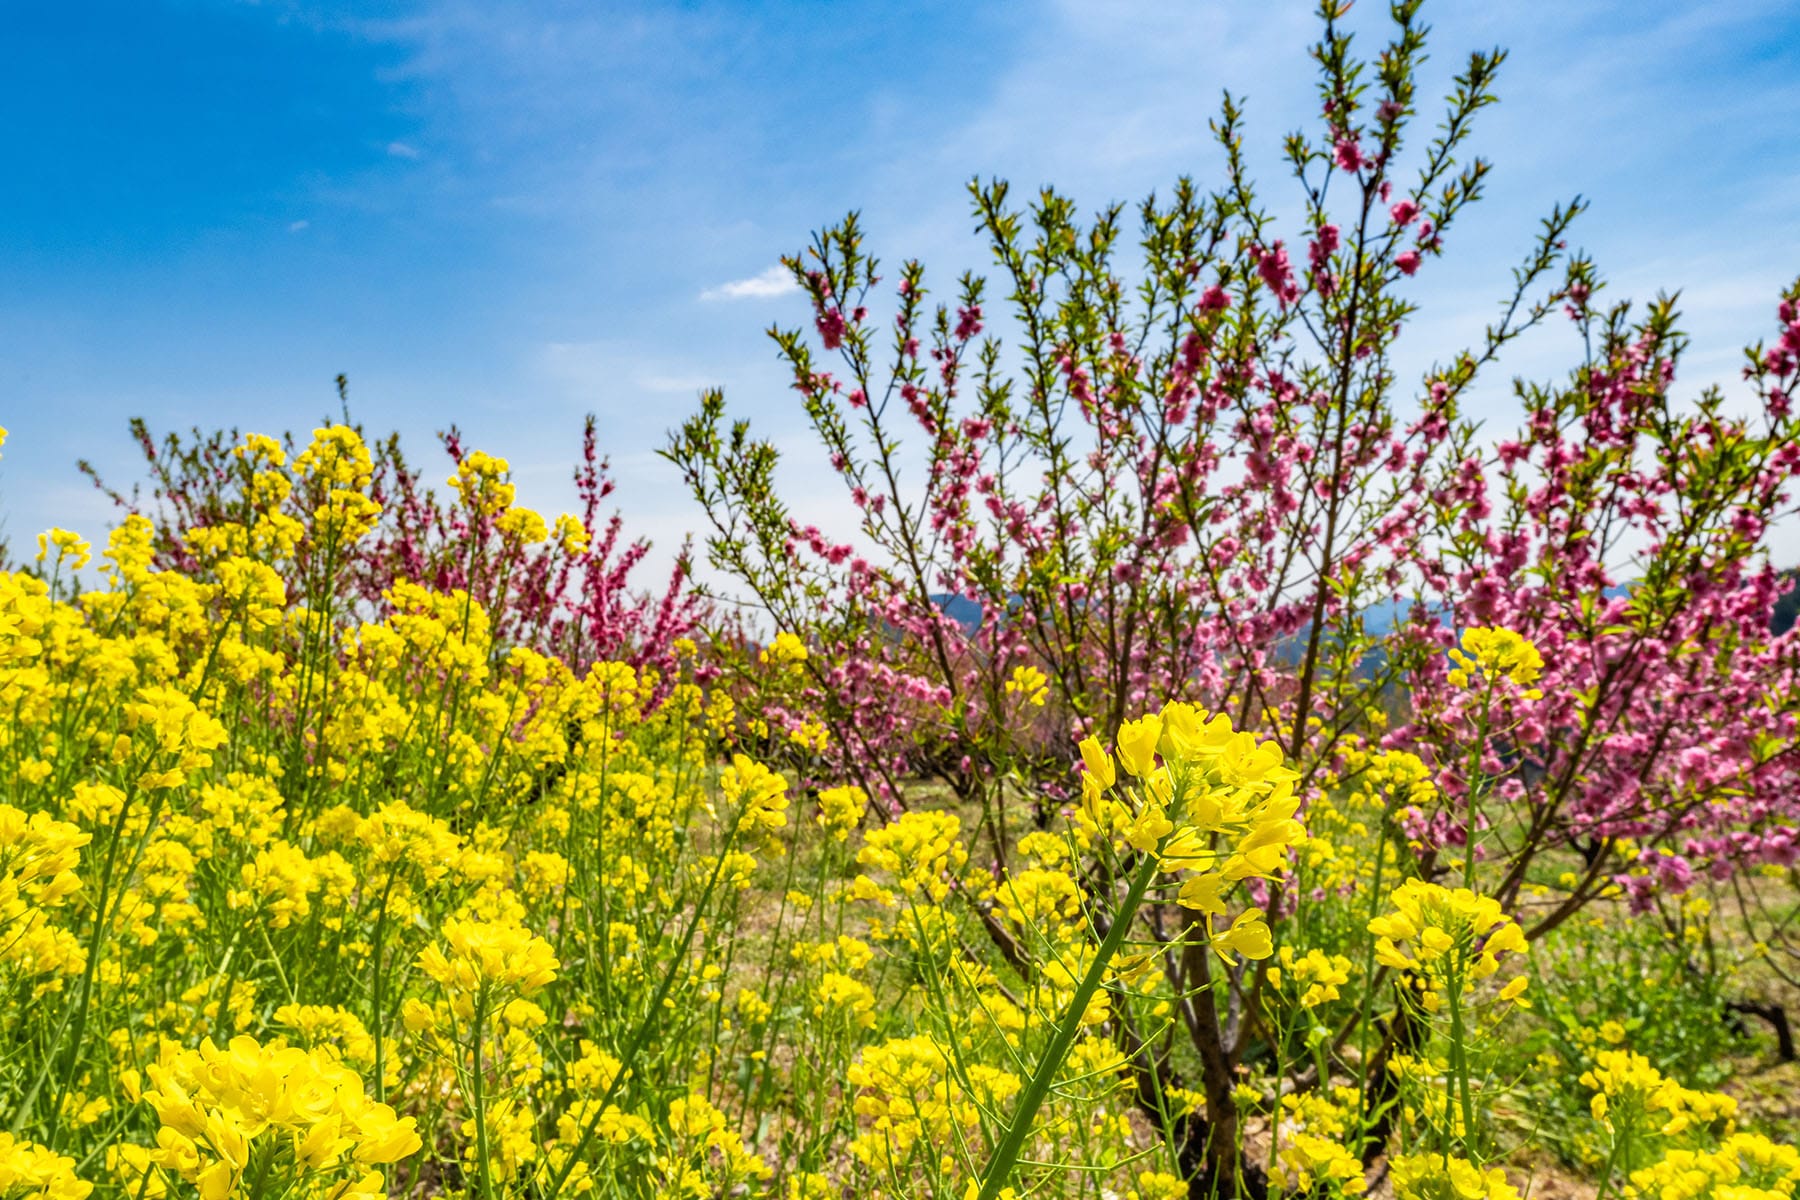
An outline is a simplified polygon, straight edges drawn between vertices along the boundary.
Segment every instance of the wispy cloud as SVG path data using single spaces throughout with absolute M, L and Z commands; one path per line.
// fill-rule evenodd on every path
M 535 369 L 556 391 L 579 403 L 592 403 L 596 398 L 628 399 L 621 407 L 630 412 L 647 395 L 693 395 L 720 382 L 721 372 L 710 373 L 700 364 L 644 354 L 641 349 L 619 341 L 597 340 L 544 343 L 530 360 Z
M 303 219 L 291 221 L 287 227 L 288 232 L 297 234 L 304 231 L 310 227 L 310 221 Z
M 711 301 L 772 298 L 796 291 L 799 287 L 787 267 L 776 265 L 755 276 L 730 282 L 701 291 L 700 300 Z
M 416 160 L 421 157 L 421 152 L 416 148 L 404 142 L 394 140 L 387 145 L 386 152 L 389 156 L 406 160 Z

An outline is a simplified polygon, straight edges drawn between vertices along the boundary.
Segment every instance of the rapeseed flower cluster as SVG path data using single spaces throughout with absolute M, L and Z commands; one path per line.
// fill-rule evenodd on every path
M 761 663 L 781 667 L 793 666 L 805 662 L 808 657 L 808 651 L 805 644 L 795 633 L 783 631 L 776 635 L 772 642 L 761 651 L 759 656 Z
M 1349 983 L 1353 967 L 1351 961 L 1343 955 L 1329 955 L 1315 948 L 1298 955 L 1292 946 L 1283 945 L 1278 952 L 1279 966 L 1271 968 L 1265 973 L 1272 987 L 1292 989 L 1300 1009 L 1311 1009 L 1339 998 L 1341 986 Z
M 559 964 L 548 942 L 519 925 L 505 920 L 484 921 L 452 919 L 442 929 L 442 942 L 430 945 L 419 955 L 418 964 L 423 973 L 455 995 L 468 996 L 489 992 L 530 996 L 555 979 Z
M 73 932 L 57 921 L 58 912 L 83 888 L 76 871 L 82 849 L 92 837 L 73 823 L 56 820 L 43 812 L 28 814 L 7 804 L 0 804 L 0 978 L 10 975 L 27 983 L 34 997 L 61 989 L 64 976 L 79 974 L 87 965 L 87 951 Z
M 0 1131 L 0 1196 L 18 1197 L 22 1200 L 82 1200 L 92 1192 L 93 1184 L 76 1177 L 74 1160 L 40 1145 L 19 1140 L 12 1133 Z
M 1331 1090 L 1282 1097 L 1276 1165 L 1281 1184 L 1292 1191 L 1309 1192 L 1331 1186 L 1344 1195 L 1358 1195 L 1368 1190 L 1368 1182 L 1360 1159 L 1352 1151 L 1360 1094 L 1355 1088 L 1341 1087 Z
M 1023 1085 L 1017 1074 L 983 1065 L 959 1068 L 949 1047 L 927 1035 L 914 1035 L 867 1047 L 849 1071 L 848 1083 L 858 1091 L 854 1110 L 864 1121 L 863 1130 L 848 1146 L 856 1160 L 884 1175 L 910 1169 L 917 1155 L 932 1156 L 924 1167 L 946 1173 L 956 1170 L 957 1148 L 980 1136 L 982 1115 L 1015 1096 Z
M 869 803 L 868 795 L 854 784 L 822 789 L 818 794 L 819 810 L 816 820 L 821 827 L 829 831 L 834 839 L 840 842 L 848 841 L 849 833 L 861 825 Z
M 1424 999 L 1428 1009 L 1434 1009 L 1443 988 L 1464 992 L 1497 972 L 1504 958 L 1526 954 L 1528 947 L 1522 930 L 1491 897 L 1479 896 L 1465 888 L 1450 888 L 1413 878 L 1399 885 L 1388 898 L 1394 911 L 1369 921 L 1368 931 L 1376 936 L 1375 957 L 1381 964 L 1422 976 L 1430 985 Z M 1504 1002 L 1518 1002 L 1527 986 L 1527 977 L 1519 974 L 1500 989 L 1497 998 Z
M 1694 1128 L 1728 1124 L 1737 1114 L 1737 1101 L 1725 1094 L 1692 1090 L 1661 1073 L 1645 1056 L 1623 1048 L 1598 1051 L 1591 1067 L 1580 1075 L 1582 1085 L 1592 1090 L 1590 1108 L 1594 1119 L 1611 1132 L 1622 1126 L 1633 1131 L 1653 1131 L 1663 1137 L 1674 1137 Z
M 1038 668 L 1031 666 L 1022 666 L 1014 669 L 1004 685 L 1004 692 L 1009 695 L 1017 695 L 1024 704 L 1042 708 L 1047 703 L 1048 691 L 1048 677 Z
M 1599 1049 L 1579 1081 L 1592 1092 L 1589 1109 L 1604 1138 L 1606 1184 L 1622 1175 L 1625 1194 L 1655 1197 L 1659 1200 L 1790 1200 L 1800 1193 L 1800 1149 L 1737 1126 L 1738 1101 L 1725 1094 L 1686 1087 L 1634 1050 L 1620 1047 Z
M 1737 1132 L 1723 1138 L 1714 1149 L 1674 1148 L 1656 1163 L 1630 1173 L 1630 1184 L 1641 1195 L 1662 1200 L 1790 1200 L 1800 1193 L 1800 1150 L 1793 1145 L 1778 1143 L 1759 1133 Z
M 1389 1165 L 1395 1196 L 1400 1200 L 1520 1200 L 1520 1193 L 1507 1179 L 1505 1171 L 1497 1167 L 1484 1168 L 1464 1158 L 1430 1153 L 1395 1155 Z
M 1474 627 L 1463 631 L 1459 647 L 1448 652 L 1455 665 L 1448 678 L 1454 687 L 1471 687 L 1477 679 L 1506 682 L 1520 689 L 1523 699 L 1541 699 L 1541 693 L 1530 685 L 1537 680 L 1544 667 L 1542 656 L 1535 645 L 1518 633 L 1504 628 Z
M 325 1180 L 342 1180 L 346 1186 L 330 1189 L 339 1196 L 378 1196 L 386 1193 L 382 1175 L 369 1167 L 395 1163 L 414 1154 L 422 1146 L 413 1117 L 399 1118 L 390 1106 L 369 1101 L 360 1078 L 326 1051 L 260 1044 L 252 1037 L 239 1036 L 221 1050 L 208 1038 L 194 1051 L 169 1047 L 147 1071 L 152 1087 L 143 1094 L 161 1124 L 151 1162 L 195 1186 L 203 1200 L 224 1200 L 245 1186 L 249 1194 L 281 1195 L 297 1185 L 317 1191 Z
M 955 814 L 915 811 L 905 813 L 886 827 L 869 831 L 857 856 L 859 866 L 882 870 L 895 880 L 904 895 L 939 904 L 948 896 L 954 876 L 968 863 L 968 852 L 960 840 L 961 822 Z M 858 878 L 858 891 L 891 907 L 896 901 L 893 895 L 865 875 Z
M 1234 883 L 1277 876 L 1287 871 L 1289 850 L 1305 842 L 1306 830 L 1295 817 L 1300 803 L 1293 786 L 1299 775 L 1287 766 L 1276 743 L 1234 729 L 1225 714 L 1208 715 L 1188 704 L 1173 701 L 1157 713 L 1124 723 L 1118 734 L 1115 759 L 1094 736 L 1081 742 L 1083 813 L 1093 830 L 1114 836 L 1120 846 L 1155 858 L 1162 873 L 1179 878 L 1178 905 L 1191 911 L 1201 934 L 1222 957 L 1268 958 L 1274 948 L 1261 910 L 1252 906 L 1218 926 L 1227 915 L 1226 892 Z

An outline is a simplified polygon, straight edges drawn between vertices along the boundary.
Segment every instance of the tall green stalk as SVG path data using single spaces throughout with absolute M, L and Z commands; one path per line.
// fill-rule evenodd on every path
M 1081 1021 L 1114 956 L 1126 940 L 1137 911 L 1161 864 L 1156 854 L 1146 854 L 1141 861 L 1112 924 L 1065 1011 L 1050 1044 L 1045 1049 L 1024 1088 L 1012 1118 L 983 1175 L 978 1200 L 997 1200 L 1012 1174 L 1038 1112 L 1047 1097 L 1080 1028 Z

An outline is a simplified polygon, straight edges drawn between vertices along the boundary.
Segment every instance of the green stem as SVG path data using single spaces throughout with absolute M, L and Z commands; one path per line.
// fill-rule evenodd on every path
M 1368 1077 L 1370 1022 L 1374 988 L 1376 959 L 1374 936 L 1366 938 L 1362 978 L 1363 985 L 1358 1018 L 1358 1069 L 1366 1075 L 1360 1095 L 1356 1153 L 1360 1154 L 1369 1116 L 1369 1092 L 1375 1081 Z M 1380 835 L 1376 843 L 1374 875 L 1370 890 L 1368 918 L 1362 929 L 1366 932 L 1368 922 L 1372 922 L 1379 914 L 1383 899 L 1382 879 L 1387 849 L 1388 813 L 1384 810 L 1379 823 Z
M 1139 905 L 1158 871 L 1161 862 L 1155 854 L 1144 855 L 1113 923 L 1075 993 L 1049 1046 L 1045 1050 L 1022 1094 L 1011 1121 L 984 1174 L 978 1200 L 997 1200 L 1016 1164 L 1037 1113 L 1050 1092 L 1052 1083 L 1075 1039 L 1084 1014 L 1114 955 L 1125 941 Z
M 266 1187 L 277 1145 L 270 1139 L 270 1144 L 262 1148 L 262 1152 L 257 1156 L 259 1160 L 255 1175 L 248 1189 L 249 1200 L 262 1200 Z
M 1625 1145 L 1626 1138 L 1622 1133 L 1615 1136 L 1609 1156 L 1603 1169 L 1602 1177 L 1597 1189 L 1594 1200 L 1605 1200 L 1612 1177 L 1614 1165 L 1620 1157 Z
M 482 1046 L 487 990 L 484 986 L 476 1004 L 472 1024 L 473 1073 L 472 1080 L 472 1093 L 477 1139 L 477 1172 L 479 1193 L 483 1200 L 492 1200 L 492 1187 L 489 1166 L 489 1143 L 487 1126 L 483 1075 Z
M 47 1144 L 56 1149 L 64 1099 L 74 1082 L 81 1064 L 81 1050 L 88 1022 L 97 970 L 106 933 L 125 887 L 125 883 L 135 871 L 161 811 L 163 792 L 155 794 L 141 835 L 122 874 L 116 879 L 114 873 L 129 811 L 138 791 L 135 772 L 121 800 L 120 811 L 114 823 L 96 904 L 94 929 L 90 937 L 70 1044 L 67 1070 L 61 1079 L 48 1118 Z M 34 1102 L 60 1047 L 61 1027 L 57 1039 L 46 1053 L 39 1073 L 14 1118 L 15 1129 L 22 1122 L 27 1106 Z
M 1461 997 L 1463 982 L 1462 971 L 1450 973 L 1446 981 L 1451 1019 L 1451 1077 L 1446 1096 L 1445 1123 L 1445 1149 L 1447 1154 L 1455 1139 L 1453 1122 L 1450 1118 L 1451 1110 L 1459 1101 L 1463 1119 L 1463 1140 L 1465 1147 L 1472 1146 L 1475 1140 L 1474 1118 Z
M 377 1102 L 385 1102 L 385 1041 L 384 974 L 382 969 L 385 950 L 385 935 L 388 922 L 388 904 L 397 875 L 397 867 L 391 867 L 382 892 L 373 941 L 373 966 L 372 997 L 369 1026 L 374 1039 L 374 1084 Z
M 597 1132 L 606 1106 L 636 1067 L 639 1055 L 660 1022 L 664 1004 L 691 947 L 697 930 L 707 913 L 709 903 L 722 876 L 726 856 L 735 845 L 745 813 L 740 809 L 731 826 L 673 957 L 643 1017 L 619 1057 L 621 1065 L 610 1083 L 594 1103 L 575 1145 L 542 1195 L 542 1200 L 555 1200 Z

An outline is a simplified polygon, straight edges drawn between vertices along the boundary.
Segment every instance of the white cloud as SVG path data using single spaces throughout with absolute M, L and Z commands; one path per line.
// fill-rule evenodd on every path
M 287 227 L 289 233 L 298 233 L 310 228 L 310 221 L 303 219 L 292 221 Z
M 755 276 L 706 289 L 700 295 L 701 301 L 774 298 L 794 291 L 799 288 L 786 266 L 776 265 Z
M 415 160 L 419 158 L 421 153 L 417 148 L 400 141 L 389 142 L 386 148 L 386 153 L 392 157 L 408 160 Z

